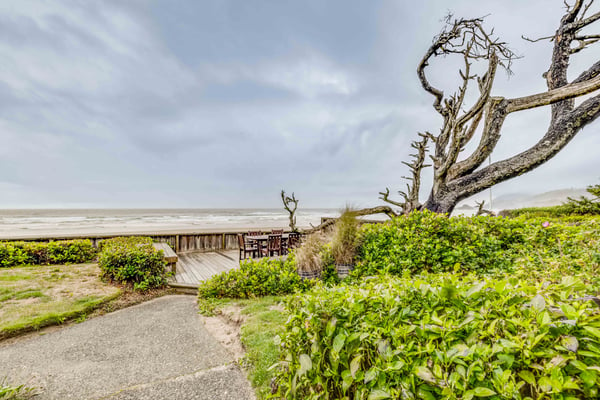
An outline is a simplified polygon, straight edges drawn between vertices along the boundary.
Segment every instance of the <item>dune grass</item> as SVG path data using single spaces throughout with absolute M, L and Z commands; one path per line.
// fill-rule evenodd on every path
M 99 277 L 100 271 L 97 264 L 84 264 L 43 266 L 23 266 L 7 268 L 0 268 L 0 339 L 12 336 L 21 332 L 39 329 L 46 326 L 83 316 L 102 304 L 119 296 L 121 292 L 118 288 L 102 282 Z

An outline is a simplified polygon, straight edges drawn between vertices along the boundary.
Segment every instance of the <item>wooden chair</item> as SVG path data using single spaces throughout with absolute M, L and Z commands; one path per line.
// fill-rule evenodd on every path
M 239 259 L 242 260 L 247 258 L 247 254 L 250 253 L 251 257 L 249 258 L 254 258 L 258 256 L 258 248 L 256 244 L 250 243 L 246 241 L 243 234 L 238 234 L 238 239 L 239 251 L 240 251 L 239 255 Z
M 250 236 L 258 236 L 262 235 L 262 231 L 249 231 L 248 234 Z
M 270 234 L 272 235 L 268 235 L 267 246 L 261 249 L 262 254 L 269 257 L 274 257 L 276 252 L 278 256 L 282 256 L 282 239 L 281 235 L 274 235 Z
M 271 233 L 274 234 L 278 234 L 280 235 L 284 233 L 284 230 L 282 229 L 273 229 Z
M 292 249 L 298 247 L 301 243 L 300 238 L 300 234 L 298 233 L 293 233 L 293 232 L 289 234 L 288 241 L 288 249 Z

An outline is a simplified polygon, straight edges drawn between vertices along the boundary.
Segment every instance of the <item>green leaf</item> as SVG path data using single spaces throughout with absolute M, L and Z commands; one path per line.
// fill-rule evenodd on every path
M 577 352 L 577 351 L 579 347 L 579 342 L 576 337 L 572 336 L 564 336 L 561 341 L 563 346 L 568 350 L 572 352 Z
M 497 357 L 503 364 L 506 364 L 505 368 L 510 368 L 514 362 L 514 356 L 509 354 L 505 354 L 501 353 L 502 354 L 498 354 Z
M 587 371 L 587 370 L 582 372 L 579 376 L 586 387 L 591 387 L 595 385 L 595 383 L 597 375 L 592 371 Z
M 341 375 L 342 379 L 342 389 L 345 393 L 353 383 L 353 377 L 350 372 L 349 370 L 344 370 Z
M 371 391 L 368 397 L 368 400 L 378 400 L 387 399 L 391 398 L 391 396 L 387 391 L 380 389 L 376 389 L 372 391 Z
M 531 301 L 531 307 L 535 310 L 539 312 L 545 309 L 546 305 L 546 303 L 545 298 L 538 294 Z
M 404 367 L 405 363 L 402 360 L 398 360 L 391 364 L 389 368 L 393 370 L 400 370 Z
M 306 372 L 312 368 L 312 362 L 310 356 L 306 354 L 301 354 L 299 358 L 300 365 L 300 369 L 298 373 L 301 376 L 305 374 Z
M 415 375 L 421 379 L 427 382 L 435 384 L 437 383 L 431 371 L 425 366 L 419 366 L 415 368 Z
M 583 329 L 597 338 L 600 339 L 600 329 L 590 326 L 583 326 Z
M 377 375 L 378 374 L 376 369 L 375 368 L 371 368 L 365 373 L 364 382 L 366 384 L 371 381 L 375 379 L 376 379 Z
M 425 400 L 436 400 L 436 397 L 428 390 L 426 390 L 424 386 L 420 386 L 417 391 L 417 396 L 422 399 Z
M 531 385 L 535 385 L 536 384 L 536 380 L 535 377 L 532 372 L 525 370 L 519 372 L 518 376 L 526 382 Z
M 350 372 L 353 378 L 355 377 L 356 373 L 359 369 L 361 364 L 362 357 L 363 356 L 359 355 L 355 357 L 354 358 L 350 364 Z
M 553 387 L 550 378 L 544 376 L 539 379 L 538 384 L 540 388 L 543 392 L 551 392 Z
M 475 294 L 479 293 L 486 285 L 486 284 L 485 280 L 484 282 L 480 282 L 472 286 L 465 294 L 466 297 L 471 297 Z
M 551 323 L 551 318 L 548 312 L 547 311 L 543 311 L 538 317 L 538 322 L 540 325 L 541 326 L 545 326 Z
M 474 395 L 478 397 L 487 397 L 492 396 L 496 394 L 496 392 L 488 388 L 482 387 L 477 387 L 473 389 L 473 391 Z
M 345 342 L 346 336 L 345 334 L 341 333 L 339 333 L 339 334 L 335 336 L 333 343 L 333 350 L 339 353 L 340 351 L 343 347 Z

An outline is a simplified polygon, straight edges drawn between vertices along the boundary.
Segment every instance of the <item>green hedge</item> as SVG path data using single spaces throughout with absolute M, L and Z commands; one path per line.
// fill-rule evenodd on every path
M 530 207 L 526 208 L 502 210 L 500 213 L 501 216 L 505 216 L 511 218 L 521 217 L 521 216 L 529 218 L 556 218 L 576 216 L 600 216 L 600 203 L 596 203 L 588 202 L 589 205 L 581 206 L 575 206 L 571 204 L 565 204 L 556 206 L 544 207 Z
M 0 267 L 6 267 L 30 264 L 34 265 L 51 264 L 59 264 L 80 263 L 92 261 L 96 257 L 96 252 L 90 240 L 66 240 L 62 241 L 40 242 L 11 241 L 5 242 L 0 242 Z
M 600 381 L 600 314 L 598 306 L 584 297 L 590 294 L 579 280 L 565 277 L 560 284 L 538 283 L 514 279 L 480 279 L 472 275 L 461 278 L 451 274 L 426 274 L 408 278 L 384 276 L 378 279 L 364 281 L 355 287 L 320 288 L 312 293 L 294 297 L 288 306 L 290 314 L 281 342 L 281 360 L 276 381 L 279 396 L 284 398 L 329 399 L 468 399 L 477 398 L 500 399 L 567 399 L 598 398 Z
M 573 275 L 579 270 L 589 270 L 591 266 L 596 265 L 600 252 L 600 217 L 532 218 L 521 217 L 516 219 L 483 216 L 475 217 L 447 217 L 426 211 L 413 213 L 406 217 L 400 217 L 383 224 L 366 225 L 361 229 L 362 243 L 358 265 L 354 272 L 355 276 L 389 273 L 396 275 L 430 272 L 476 272 L 482 274 L 501 274 L 526 264 L 537 270 L 558 267 L 569 270 Z
M 394 274 L 412 273 L 424 271 L 436 272 L 451 271 L 485 271 L 508 268 L 514 260 L 514 254 L 510 251 L 514 246 L 525 242 L 528 228 L 524 222 L 501 218 L 479 217 L 449 217 L 427 211 L 423 211 L 396 218 L 383 224 L 364 225 L 361 229 L 361 239 L 362 245 L 359 252 L 359 262 L 353 275 L 371 275 L 382 272 Z
M 297 274 L 294 257 L 291 253 L 285 261 L 265 258 L 257 260 L 249 260 L 242 262 L 239 269 L 235 269 L 213 276 L 208 280 L 200 283 L 199 290 L 199 297 L 204 299 L 223 298 L 251 298 L 270 295 L 283 295 L 305 290 L 313 286 L 315 282 L 311 280 L 304 280 Z
M 124 284 L 131 284 L 137 290 L 146 290 L 152 288 L 166 286 L 168 274 L 165 269 L 166 263 L 162 250 L 158 250 L 153 247 L 151 238 L 147 237 L 120 237 L 109 239 L 101 242 L 98 262 L 102 272 L 102 277 L 107 280 Z

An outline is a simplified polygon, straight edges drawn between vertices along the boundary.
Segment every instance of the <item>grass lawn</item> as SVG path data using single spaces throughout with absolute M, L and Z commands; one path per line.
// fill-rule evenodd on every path
M 35 397 L 36 391 L 32 388 L 25 387 L 24 385 L 15 386 L 8 384 L 5 378 L 1 378 L 0 381 L 0 400 L 25 400 Z
M 114 286 L 101 282 L 99 277 L 100 271 L 96 263 L 85 264 L 42 266 L 23 266 L 7 268 L 0 268 L 0 339 L 30 330 L 35 330 L 45 326 L 64 322 L 66 320 L 82 316 L 108 301 L 116 298 L 121 294 L 121 290 Z
M 239 309 L 239 313 L 244 317 L 241 327 L 241 340 L 246 353 L 243 359 L 243 364 L 248 373 L 248 377 L 260 399 L 267 397 L 271 390 L 270 383 L 273 376 L 273 370 L 268 369 L 279 360 L 278 345 L 275 344 L 275 337 L 283 331 L 287 316 L 283 309 L 283 304 L 286 298 L 282 296 L 268 296 L 263 298 L 251 299 L 223 299 L 211 301 L 210 308 L 214 307 L 214 312 L 218 313 L 222 310 L 233 308 Z

